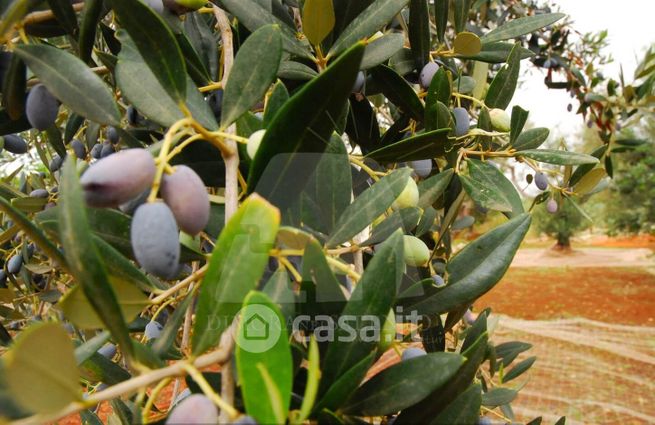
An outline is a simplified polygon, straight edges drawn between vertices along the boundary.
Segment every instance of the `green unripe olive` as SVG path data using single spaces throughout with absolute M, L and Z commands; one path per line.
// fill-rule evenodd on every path
M 180 5 L 189 9 L 195 10 L 199 9 L 207 4 L 207 0 L 176 0 L 176 3 Z
M 392 209 L 397 210 L 405 208 L 414 207 L 418 206 L 419 197 L 419 193 L 418 188 L 415 182 L 412 178 L 408 178 L 407 184 L 401 193 L 392 204 Z
M 506 132 L 510 131 L 511 127 L 511 120 L 509 114 L 505 111 L 501 109 L 495 108 L 489 111 L 492 127 L 496 130 L 502 132 Z
M 265 134 L 265 130 L 259 130 L 251 134 L 248 140 L 247 146 L 247 150 L 248 156 L 253 160 L 255 156 L 263 139 Z
M 207 4 L 207 1 L 203 0 L 163 0 L 164 6 L 173 13 L 177 15 L 181 15 L 186 13 L 190 11 L 199 9 Z
M 392 346 L 396 336 L 396 325 L 395 314 L 392 308 L 388 314 L 382 327 L 380 333 L 380 339 L 378 344 L 380 352 L 384 352 L 388 350 Z
M 404 260 L 407 265 L 418 267 L 423 266 L 427 263 L 430 257 L 430 251 L 425 243 L 417 237 L 409 235 L 404 235 Z

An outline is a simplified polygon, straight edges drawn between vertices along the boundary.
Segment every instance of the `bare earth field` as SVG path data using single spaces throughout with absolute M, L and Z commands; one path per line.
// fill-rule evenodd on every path
M 543 415 L 546 423 L 553 423 L 558 416 L 567 415 L 567 424 L 655 424 L 655 260 L 650 247 L 628 248 L 629 244 L 607 242 L 601 247 L 583 247 L 566 254 L 542 248 L 521 249 L 505 278 L 489 293 L 476 303 L 477 308 L 492 306 L 495 313 L 502 315 L 493 339 L 496 343 L 513 340 L 529 341 L 534 346 L 525 357 L 535 355 L 539 357 L 526 378 L 517 384 L 527 383 L 514 405 L 518 420 L 526 420 Z

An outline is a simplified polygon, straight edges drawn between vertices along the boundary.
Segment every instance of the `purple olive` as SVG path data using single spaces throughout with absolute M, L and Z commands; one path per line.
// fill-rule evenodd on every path
M 547 211 L 552 214 L 554 214 L 558 211 L 559 207 L 557 202 L 555 199 L 551 199 L 547 202 L 546 207 Z
M 363 72 L 359 71 L 356 77 L 355 83 L 354 84 L 352 90 L 353 93 L 361 93 L 365 83 L 365 76 Z
M 473 325 L 474 321 L 475 323 L 476 318 L 472 311 L 469 309 L 467 309 L 463 317 L 464 322 L 468 325 Z
M 432 280 L 433 280 L 435 286 L 439 288 L 445 286 L 445 282 L 442 276 L 436 274 L 432 276 Z
M 115 127 L 111 126 L 107 128 L 106 133 L 107 140 L 112 144 L 115 145 L 120 141 L 120 136 L 117 129 Z
M 7 261 L 6 268 L 8 273 L 11 274 L 15 274 L 19 273 L 23 264 L 23 260 L 22 255 L 18 254 L 17 254 L 13 256 Z
M 86 158 L 86 146 L 79 140 L 76 139 L 72 140 L 70 145 L 77 158 L 82 159 Z
M 59 170 L 61 167 L 63 163 L 63 158 L 57 154 L 55 154 L 50 162 L 49 166 L 49 170 L 53 173 Z
M 111 343 L 107 343 L 101 347 L 98 351 L 98 353 L 106 358 L 110 359 L 114 357 L 117 351 L 116 345 L 115 345 Z
M 12 134 L 3 136 L 4 142 L 4 149 L 11 153 L 16 154 L 25 154 L 28 150 L 28 146 L 24 139 L 19 136 Z
M 105 158 L 115 153 L 115 149 L 113 145 L 110 142 L 106 141 L 107 142 L 103 142 L 100 154 L 100 158 Z
M 199 176 L 190 168 L 186 166 L 176 166 L 173 174 L 165 175 L 162 180 L 161 191 L 162 198 L 170 208 L 174 215 L 178 225 L 183 231 L 191 235 L 195 235 L 204 229 L 209 221 L 210 207 L 209 199 L 205 185 Z
M 455 136 L 458 137 L 462 136 L 468 133 L 470 126 L 470 119 L 468 111 L 464 108 L 460 107 L 455 107 L 453 112 L 455 119 Z
M 163 327 L 159 322 L 155 321 L 150 321 L 145 327 L 144 331 L 144 335 L 148 341 L 149 340 L 155 339 L 159 337 L 162 331 Z
M 425 89 L 429 88 L 429 87 L 434 76 L 439 69 L 439 65 L 434 62 L 428 62 L 422 69 L 420 73 L 419 80 L 421 86 Z
M 101 156 L 103 145 L 99 143 L 96 143 L 92 148 L 90 153 L 93 158 L 95 159 L 99 159 L 102 157 Z
M 137 209 L 132 219 L 131 230 L 131 244 L 137 262 L 148 272 L 167 279 L 174 277 L 178 272 L 180 249 L 178 229 L 173 214 L 168 206 L 161 202 L 143 204 Z
M 30 192 L 29 196 L 35 198 L 48 198 L 49 194 L 47 190 L 45 189 L 36 189 L 31 192 Z
M 540 172 L 539 172 L 535 174 L 534 181 L 538 189 L 542 190 L 542 191 L 547 189 L 548 187 L 548 181 L 547 177 L 544 173 Z
M 410 347 L 403 351 L 401 358 L 402 361 L 407 361 L 407 360 L 423 356 L 427 354 L 425 351 L 419 348 L 414 347 Z
M 167 425 L 186 424 L 216 424 L 218 421 L 218 409 L 212 401 L 204 395 L 198 394 L 193 394 L 183 400 L 173 409 L 166 422 Z
M 31 125 L 35 128 L 42 131 L 47 129 L 54 125 L 59 112 L 59 102 L 48 90 L 43 84 L 38 84 L 31 89 L 26 99 L 25 110 L 27 118 Z
M 233 421 L 233 425 L 258 425 L 258 423 L 253 417 L 245 415 L 241 415 L 234 423 Z
M 126 114 L 128 122 L 131 126 L 136 126 L 138 125 L 141 118 L 139 113 L 135 107 L 131 105 L 126 109 Z
M 206 100 L 210 107 L 216 119 L 217 119 L 219 122 L 222 114 L 223 90 L 218 90 L 213 92 L 208 96 Z
M 156 169 L 155 162 L 151 154 L 146 149 L 127 149 L 119 152 L 109 157 L 101 159 L 89 167 L 80 180 L 87 204 L 94 207 L 116 207 L 132 199 L 151 186 L 155 177 Z
M 412 169 L 413 169 L 417 176 L 424 178 L 429 176 L 432 170 L 432 160 L 428 159 L 424 160 L 412 161 L 409 164 Z

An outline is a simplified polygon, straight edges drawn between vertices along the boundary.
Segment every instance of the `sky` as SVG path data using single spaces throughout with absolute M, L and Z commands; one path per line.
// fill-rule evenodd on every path
M 618 79 L 621 64 L 623 65 L 626 81 L 631 81 L 635 68 L 646 49 L 655 42 L 654 20 L 655 16 L 655 0 L 622 0 L 618 2 L 614 0 L 555 0 L 556 4 L 574 21 L 573 27 L 582 33 L 608 30 L 609 45 L 606 51 L 610 53 L 615 60 L 603 69 L 604 76 Z M 530 111 L 530 120 L 535 127 L 547 127 L 551 129 L 551 140 L 563 136 L 570 142 L 575 143 L 575 136 L 579 134 L 584 124 L 581 116 L 575 114 L 578 104 L 574 100 L 572 113 L 567 112 L 567 105 L 571 100 L 566 90 L 549 90 L 543 82 L 546 73 L 532 67 L 521 78 L 521 85 L 508 109 L 515 104 Z

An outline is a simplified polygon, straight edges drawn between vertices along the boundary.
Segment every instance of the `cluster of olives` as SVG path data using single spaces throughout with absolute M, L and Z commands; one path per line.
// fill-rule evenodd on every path
M 207 191 L 200 177 L 189 167 L 181 165 L 174 168 L 173 174 L 164 174 L 161 181 L 160 193 L 163 201 L 147 202 L 137 206 L 132 219 L 131 232 L 131 242 L 135 258 L 146 271 L 164 278 L 172 278 L 178 273 L 180 256 L 179 229 L 190 235 L 196 235 L 206 227 L 209 219 L 210 206 Z M 151 154 L 145 149 L 126 149 L 99 160 L 90 166 L 80 179 L 86 203 L 91 207 L 110 208 L 120 207 L 136 199 L 144 201 L 144 193 L 148 193 L 155 179 L 157 171 L 155 161 Z
M 455 125 L 454 132 L 456 137 L 460 137 L 466 135 L 470 128 L 470 116 L 468 110 L 462 107 L 456 107 L 452 110 L 455 121 Z M 505 110 L 497 108 L 491 108 L 489 112 L 492 127 L 496 130 L 502 132 L 506 132 L 510 131 L 511 125 L 511 120 L 509 115 Z M 422 69 L 419 75 L 419 84 L 424 90 L 428 89 L 435 75 L 441 66 L 435 62 L 428 62 Z
M 404 251 L 404 260 L 407 265 L 415 267 L 421 267 L 427 264 L 431 256 L 430 251 L 426 244 L 420 239 L 412 235 L 404 235 L 403 239 Z M 394 210 L 417 207 L 419 200 L 419 192 L 418 187 L 413 178 L 409 177 L 405 187 L 398 197 L 394 201 L 391 208 Z M 421 162 L 419 172 L 425 174 L 427 165 L 420 160 L 415 162 Z M 431 163 L 429 168 L 427 175 L 431 170 Z
M 533 176 L 528 174 L 528 183 L 534 182 L 535 185 L 539 190 L 544 191 L 548 188 L 549 184 L 549 180 L 545 173 L 539 171 Z M 559 206 L 557 201 L 553 198 L 550 198 L 546 204 L 546 209 L 549 213 L 554 214 L 559 210 Z

